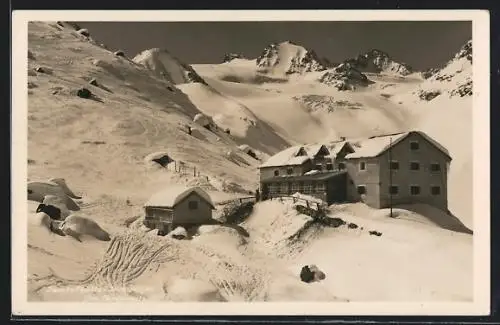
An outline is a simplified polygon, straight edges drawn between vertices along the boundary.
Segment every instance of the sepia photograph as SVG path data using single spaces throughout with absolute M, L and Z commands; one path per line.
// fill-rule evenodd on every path
M 326 16 L 314 11 L 276 14 L 220 13 L 220 18 L 203 11 L 155 13 L 31 12 L 17 15 L 19 29 L 13 29 L 13 65 L 19 68 L 13 82 L 13 215 L 13 292 L 19 312 L 28 312 L 31 303 L 41 313 L 131 313 L 130 303 L 138 303 L 141 312 L 161 315 L 179 304 L 194 303 L 206 312 L 247 313 L 243 306 L 258 304 L 272 315 L 274 302 L 289 308 L 289 313 L 356 313 L 355 305 L 406 303 L 415 314 L 426 304 L 455 304 L 455 313 L 467 312 L 480 301 L 483 313 L 489 308 L 489 141 L 488 20 L 478 12 L 452 13 L 405 13 L 396 11 L 391 14 L 340 12 Z M 389 313 L 404 313 L 403 309 L 385 307 Z M 184 307 L 185 312 L 195 313 L 194 307 Z

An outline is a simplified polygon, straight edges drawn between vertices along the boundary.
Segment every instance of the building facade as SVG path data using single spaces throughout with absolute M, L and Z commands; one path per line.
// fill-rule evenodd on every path
M 363 202 L 371 207 L 380 208 L 404 204 L 422 203 L 431 205 L 446 211 L 448 207 L 447 196 L 448 191 L 447 178 L 451 157 L 446 149 L 423 132 L 413 131 L 408 132 L 377 136 L 361 139 L 344 141 L 328 145 L 292 147 L 270 158 L 270 163 L 261 165 L 260 182 L 263 199 L 292 194 L 297 192 L 320 198 L 328 204 L 339 202 Z
M 448 191 L 447 177 L 451 158 L 447 151 L 440 145 L 422 132 L 411 132 L 392 136 L 392 144 L 375 154 L 359 154 L 355 153 L 347 155 L 347 165 L 354 187 L 350 189 L 351 193 L 364 201 L 369 205 L 378 208 L 384 208 L 394 205 L 421 203 L 429 204 L 446 211 L 448 207 L 447 195 Z M 375 141 L 381 140 L 374 137 Z
M 332 154 L 331 150 L 325 145 L 313 145 L 309 146 L 298 146 L 289 148 L 270 158 L 267 162 L 260 166 L 260 189 L 263 200 L 276 197 L 292 195 L 296 193 L 300 193 L 313 196 L 320 199 L 329 204 L 341 201 L 345 201 L 347 198 L 346 186 L 347 182 L 347 175 L 345 170 L 337 168 L 335 164 L 337 154 Z M 337 150 L 342 153 L 350 151 L 342 150 L 345 144 L 341 144 L 341 148 Z

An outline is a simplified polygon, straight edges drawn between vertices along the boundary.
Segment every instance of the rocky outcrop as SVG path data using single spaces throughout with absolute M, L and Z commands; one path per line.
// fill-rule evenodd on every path
M 404 76 L 411 74 L 413 70 L 408 64 L 396 62 L 386 53 L 377 49 L 373 49 L 369 51 L 356 57 L 345 61 L 344 63 L 357 70 L 362 72 L 375 73 L 387 73 L 399 75 Z
M 247 59 L 244 56 L 238 53 L 228 53 L 224 55 L 223 59 L 223 63 L 229 62 L 235 59 Z
M 363 87 L 368 85 L 372 83 L 368 78 L 368 77 L 358 70 L 354 68 L 348 64 L 341 64 L 335 68 L 330 70 L 322 75 L 319 79 L 320 82 L 325 84 L 336 88 L 339 90 L 353 90 L 359 86 Z
M 261 72 L 276 70 L 281 73 L 288 74 L 301 74 L 311 72 L 323 71 L 326 69 L 319 58 L 314 51 L 310 50 L 289 41 L 288 41 L 277 44 L 273 43 L 266 47 L 259 57 L 256 59 L 256 63 Z

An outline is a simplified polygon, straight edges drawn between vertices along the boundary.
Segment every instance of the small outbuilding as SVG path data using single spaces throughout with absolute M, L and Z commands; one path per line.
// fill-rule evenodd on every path
M 193 187 L 179 186 L 175 185 L 167 188 L 151 196 L 144 206 L 145 210 L 145 223 L 149 228 L 158 229 L 164 233 L 168 233 L 177 227 L 181 227 L 188 228 L 192 226 L 206 224 L 212 220 L 212 210 L 216 209 L 208 193 L 199 187 Z

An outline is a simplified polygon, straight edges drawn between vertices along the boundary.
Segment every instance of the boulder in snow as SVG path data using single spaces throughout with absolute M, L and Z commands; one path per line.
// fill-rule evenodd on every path
M 194 116 L 193 121 L 194 122 L 206 128 L 211 126 L 212 122 L 210 118 L 203 114 L 199 113 Z
M 121 50 L 117 50 L 119 51 L 115 51 L 114 54 L 116 56 L 121 57 L 125 57 L 125 53 Z
M 316 265 L 312 264 L 313 265 L 308 265 L 304 266 L 301 270 L 300 277 L 302 281 L 308 283 L 320 281 L 325 279 L 326 277 L 325 273 L 320 270 Z
M 187 238 L 188 236 L 188 234 L 185 228 L 183 227 L 176 227 L 174 230 L 169 233 L 170 236 L 175 239 L 182 240 Z
M 90 36 L 90 34 L 88 30 L 89 29 L 80 29 L 76 32 L 79 34 L 83 36 L 88 37 Z
M 148 155 L 144 158 L 144 161 L 148 163 L 153 162 L 160 165 L 160 166 L 165 167 L 169 164 L 174 161 L 169 155 L 167 152 L 155 152 Z
M 76 95 L 81 98 L 88 99 L 90 99 L 92 97 L 92 93 L 89 89 L 85 88 L 81 88 L 77 90 Z

